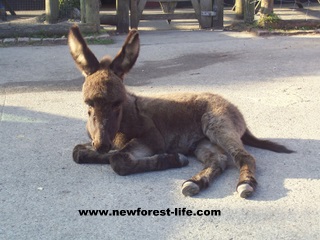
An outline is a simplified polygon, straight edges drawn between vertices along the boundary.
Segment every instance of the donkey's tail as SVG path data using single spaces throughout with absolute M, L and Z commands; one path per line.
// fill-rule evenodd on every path
M 243 144 L 254 147 L 268 150 L 279 153 L 293 153 L 296 151 L 291 150 L 284 146 L 274 142 L 268 140 L 264 140 L 256 138 L 247 128 L 241 139 L 243 143 Z

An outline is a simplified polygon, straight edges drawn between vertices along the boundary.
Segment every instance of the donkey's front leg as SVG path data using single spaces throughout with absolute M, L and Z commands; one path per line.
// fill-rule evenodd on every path
M 110 163 L 109 160 L 112 153 L 106 153 L 102 154 L 98 152 L 93 148 L 91 143 L 86 143 L 88 144 L 80 144 L 75 146 L 73 150 L 73 159 L 76 163 L 81 164 L 108 164 Z
M 164 153 L 160 154 L 155 154 L 149 147 L 144 144 L 138 143 L 139 141 L 134 139 L 130 141 L 128 145 L 121 150 L 113 153 L 110 159 L 110 164 L 113 169 L 117 174 L 122 175 L 126 175 L 143 172 L 155 171 L 164 170 L 172 168 L 177 168 L 185 166 L 189 164 L 188 158 L 181 154 L 168 154 Z

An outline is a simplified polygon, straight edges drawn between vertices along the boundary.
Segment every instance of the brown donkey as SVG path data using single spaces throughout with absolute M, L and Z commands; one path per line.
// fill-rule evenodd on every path
M 84 100 L 88 107 L 88 116 L 87 129 L 92 143 L 78 145 L 74 148 L 73 155 L 74 162 L 83 163 L 110 164 L 113 170 L 120 175 L 182 167 L 188 165 L 188 159 L 185 155 L 193 154 L 204 165 L 204 169 L 182 184 L 182 193 L 186 196 L 192 196 L 208 186 L 213 179 L 224 171 L 227 165 L 227 156 L 231 157 L 240 171 L 240 175 L 237 190 L 241 197 L 247 197 L 255 190 L 257 183 L 254 176 L 256 167 L 254 158 L 244 149 L 243 144 L 282 153 L 289 153 L 293 152 L 286 147 L 270 141 L 257 139 L 249 131 L 242 115 L 235 106 L 220 96 L 212 93 L 192 94 L 174 94 L 150 98 L 137 96 L 126 91 L 123 81 L 124 76 L 134 65 L 139 54 L 140 42 L 137 30 L 130 31 L 122 48 L 114 59 L 106 57 L 99 62 L 85 42 L 77 26 L 73 26 L 70 30 L 68 41 L 72 57 L 86 78 L 83 87 Z

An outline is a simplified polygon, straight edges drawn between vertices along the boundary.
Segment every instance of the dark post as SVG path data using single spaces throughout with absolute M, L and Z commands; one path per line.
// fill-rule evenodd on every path
M 117 31 L 120 33 L 127 33 L 129 30 L 129 5 L 130 1 L 128 0 L 117 0 L 116 4 L 117 12 L 117 22 L 118 20 L 117 27 Z
M 86 17 L 85 16 L 86 23 L 93 24 L 94 28 L 93 30 L 95 31 L 99 31 L 100 25 L 99 5 L 99 0 L 87 0 L 86 3 L 85 7 Z
M 200 3 L 200 24 L 201 28 L 212 28 L 212 18 L 213 4 L 213 0 L 201 0 Z
M 131 0 L 130 13 L 130 22 L 131 28 L 138 28 L 139 19 L 138 14 L 139 16 L 138 7 L 138 0 Z
M 224 1 L 222 0 L 214 0 L 213 9 L 213 10 L 216 14 L 216 15 L 213 20 L 213 28 L 216 29 L 223 29 L 223 25 L 224 13 Z
M 244 0 L 244 22 L 247 23 L 252 23 L 254 20 L 255 2 L 253 0 Z
M 81 23 L 86 23 L 86 18 L 85 20 L 86 13 L 85 4 L 86 0 L 80 0 L 80 5 L 81 19 Z

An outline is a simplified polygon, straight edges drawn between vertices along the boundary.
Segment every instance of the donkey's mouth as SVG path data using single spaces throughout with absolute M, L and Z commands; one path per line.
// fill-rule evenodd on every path
M 101 154 L 108 153 L 110 150 L 112 146 L 110 145 L 112 144 L 96 144 L 93 142 L 92 141 L 92 145 L 95 150 L 99 153 Z
M 110 152 L 106 149 L 97 149 L 97 152 L 101 154 L 104 154 Z

